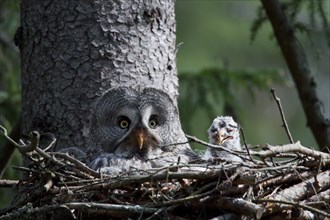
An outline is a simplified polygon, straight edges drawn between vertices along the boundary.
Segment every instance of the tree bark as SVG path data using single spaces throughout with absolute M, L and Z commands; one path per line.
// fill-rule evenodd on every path
M 95 103 L 105 92 L 112 88 L 125 86 L 140 90 L 149 86 L 167 92 L 177 106 L 178 85 L 176 61 L 174 1 L 170 0 L 127 0 L 108 1 L 104 0 L 84 1 L 49 0 L 45 1 L 33 0 L 21 0 L 21 14 L 22 36 L 21 40 L 22 117 L 22 134 L 26 134 L 30 131 L 51 132 L 57 137 L 57 150 L 62 148 L 84 146 L 88 142 L 91 117 Z
M 264 8 L 271 23 L 277 40 L 281 48 L 284 57 L 289 68 L 297 89 L 307 120 L 307 124 L 311 129 L 314 136 L 319 146 L 328 152 L 324 147 L 330 147 L 330 120 L 323 115 L 322 110 L 322 104 L 317 95 L 315 80 L 309 69 L 307 60 L 304 52 L 296 39 L 293 29 L 279 1 L 277 0 L 261 0 Z

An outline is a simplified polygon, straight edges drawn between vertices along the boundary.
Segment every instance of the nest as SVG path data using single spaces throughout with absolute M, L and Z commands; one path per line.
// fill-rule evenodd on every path
M 16 188 L 18 193 L 10 207 L 0 211 L 0 219 L 128 219 L 208 219 L 216 217 L 230 219 L 324 219 L 330 217 L 330 154 L 325 153 L 304 147 L 298 142 L 281 146 L 266 146 L 261 149 L 246 148 L 245 152 L 230 152 L 242 158 L 244 162 L 238 163 L 214 159 L 210 161 L 193 161 L 189 164 L 182 165 L 174 164 L 170 166 L 151 170 L 139 170 L 132 168 L 133 175 L 127 172 L 117 176 L 103 175 L 89 168 L 79 161 L 67 154 L 56 152 L 48 152 L 37 147 L 38 136 L 35 132 L 27 146 L 22 143 L 16 145 L 29 161 L 28 166 L 15 168 L 25 172 L 25 178 L 16 181 L 0 180 L 0 186 L 5 187 L 11 186 Z M 193 137 L 188 136 L 189 140 L 215 148 L 221 147 L 208 144 Z

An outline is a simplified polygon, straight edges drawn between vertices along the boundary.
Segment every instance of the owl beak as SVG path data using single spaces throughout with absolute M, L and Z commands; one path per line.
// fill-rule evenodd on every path
M 143 130 L 141 130 L 137 132 L 137 142 L 140 150 L 143 148 L 145 136 Z

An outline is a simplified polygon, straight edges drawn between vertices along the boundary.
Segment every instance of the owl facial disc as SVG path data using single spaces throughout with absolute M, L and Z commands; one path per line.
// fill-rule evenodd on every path
M 145 121 L 140 119 L 139 121 L 134 124 L 130 124 L 128 125 L 126 133 L 122 139 L 120 139 L 116 145 L 115 144 L 116 148 L 114 152 L 117 155 L 121 155 L 126 157 L 130 157 L 135 154 L 135 155 L 139 155 L 144 158 L 150 151 L 157 151 L 160 142 L 159 138 L 155 132 Z
M 91 151 L 96 157 L 92 161 L 90 166 L 94 169 L 102 167 L 113 166 L 123 170 L 128 170 L 130 166 L 135 168 L 154 167 L 160 167 L 177 161 L 180 156 L 181 161 L 188 162 L 189 159 L 196 156 L 188 144 L 173 145 L 178 142 L 185 142 L 186 138 L 182 132 L 177 108 L 172 99 L 165 92 L 151 88 L 146 88 L 141 91 L 126 87 L 120 87 L 111 89 L 102 95 L 95 105 L 94 113 L 91 121 L 90 140 Z M 97 156 L 101 154 L 105 156 Z M 139 161 L 139 163 L 134 162 Z

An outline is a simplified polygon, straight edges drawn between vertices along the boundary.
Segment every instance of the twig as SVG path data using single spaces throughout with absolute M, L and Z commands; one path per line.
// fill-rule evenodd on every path
M 95 210 L 101 210 L 111 212 L 115 212 L 131 214 L 148 213 L 154 213 L 159 210 L 156 208 L 145 207 L 138 205 L 126 205 L 106 204 L 102 203 L 84 202 L 73 202 L 71 203 L 65 203 L 61 205 L 53 205 L 34 208 L 30 207 L 24 207 L 19 210 L 6 215 L 0 216 L 0 220 L 18 219 L 22 217 L 23 213 L 25 219 L 31 219 L 41 213 L 52 213 L 56 209 L 62 208 L 77 209 L 88 212 Z
M 330 217 L 330 214 L 318 209 L 314 208 L 310 206 L 301 204 L 297 202 L 292 202 L 284 200 L 270 199 L 258 199 L 253 201 L 253 202 L 258 203 L 266 203 L 264 202 L 271 203 L 277 203 L 284 204 L 296 207 L 299 207 L 305 210 L 308 210 L 312 212 L 317 213 L 326 217 Z
M 165 207 L 160 209 L 152 215 L 144 220 L 147 220 L 158 219 L 162 217 L 159 215 L 161 212 L 165 212 L 176 208 L 177 207 L 179 206 L 177 205 L 171 205 L 173 206 Z
M 132 176 L 121 178 L 119 178 L 115 180 L 108 179 L 104 179 L 104 183 L 100 183 L 94 184 L 87 186 L 82 186 L 80 190 L 86 190 L 87 187 L 89 190 L 93 190 L 106 189 L 104 190 L 114 189 L 126 186 L 134 183 L 136 184 L 140 184 L 145 182 L 163 180 L 186 179 L 198 179 L 202 180 L 213 179 L 218 178 L 220 173 L 223 171 L 219 170 L 211 170 L 213 171 L 199 172 L 174 173 L 168 172 L 170 173 L 163 173 L 155 175 L 142 175 Z
M 276 173 L 278 173 L 282 174 L 284 173 L 279 171 L 286 169 L 284 170 L 292 170 L 293 168 L 298 169 L 305 170 L 309 170 L 311 169 L 303 166 L 298 166 L 294 164 L 283 164 L 285 165 L 274 166 L 276 165 L 272 166 L 265 167 L 259 168 L 251 168 L 250 171 L 257 171 L 255 172 L 262 171 L 276 171 Z
M 55 156 L 60 157 L 72 163 L 79 169 L 91 175 L 96 178 L 100 178 L 101 176 L 101 174 L 91 169 L 84 164 L 80 161 L 71 156 L 66 153 L 54 152 L 50 153 L 50 154 Z
M 216 182 L 212 182 L 210 183 L 205 185 L 199 188 L 190 195 L 194 195 L 198 194 L 211 187 L 213 187 L 213 188 L 217 186 L 218 183 Z
M 252 155 L 258 156 L 262 159 L 269 157 L 273 157 L 279 155 L 277 154 L 290 153 L 288 152 L 300 153 L 307 156 L 317 159 L 321 156 L 323 164 L 330 164 L 330 154 L 321 152 L 319 151 L 308 148 L 301 145 L 299 141 L 297 141 L 297 142 L 293 144 L 289 144 L 280 146 L 276 146 L 268 145 L 269 150 L 267 150 L 256 152 L 251 152 Z
M 284 112 L 281 105 L 280 98 L 277 97 L 275 91 L 274 87 L 273 89 L 272 87 L 271 92 L 278 106 L 280 113 L 283 124 L 284 127 L 287 135 L 291 144 L 295 143 L 294 142 L 289 129 L 285 118 Z
M 159 206 L 174 205 L 181 204 L 185 203 L 189 201 L 193 201 L 213 194 L 216 192 L 216 189 L 213 189 L 209 191 L 201 194 L 194 195 L 188 196 L 184 198 L 169 200 L 171 201 L 167 201 L 160 203 L 154 205 Z
M 64 166 L 62 167 L 66 166 L 66 164 L 58 160 L 54 157 L 53 157 L 47 153 L 45 152 L 41 149 L 37 147 L 35 150 L 39 155 L 49 160 L 50 161 L 51 161 L 60 166 Z
M 254 185 L 264 188 L 268 187 L 272 185 L 277 185 L 285 183 L 288 183 L 299 180 L 304 181 L 304 179 L 309 178 L 313 175 L 311 174 L 313 173 L 306 171 L 298 175 L 294 175 L 294 172 L 291 172 L 284 175 L 280 175 L 268 177 L 259 181 Z
M 26 144 L 21 140 L 19 141 L 23 144 L 19 144 L 17 143 L 8 136 L 8 132 L 7 131 L 4 127 L 0 125 L 0 128 L 3 132 L 5 138 L 11 143 L 15 146 L 16 146 L 19 151 L 23 154 L 34 151 L 39 145 L 40 136 L 39 132 L 35 131 L 31 132 L 29 135 L 29 139 L 30 139 L 28 144 Z
M 55 136 L 53 135 L 55 134 L 49 133 L 45 133 L 41 135 L 46 136 L 50 136 L 51 140 L 51 142 L 47 147 L 43 149 L 45 152 L 49 150 L 49 149 L 53 147 L 57 140 Z
M 214 145 L 201 140 L 193 136 L 187 135 L 186 133 L 186 137 L 191 140 L 195 142 L 211 148 L 225 151 L 241 158 L 246 160 L 247 158 L 241 155 L 241 153 L 246 153 L 244 152 L 237 153 L 236 151 L 229 150 L 228 148 L 223 147 L 220 145 Z
M 1 129 L 5 138 L 11 143 L 18 148 L 23 148 L 24 146 L 25 145 L 21 145 L 17 143 L 12 139 L 10 139 L 12 138 L 8 136 L 8 132 L 7 131 L 4 127 L 0 125 L 0 129 Z
M 38 174 L 40 173 L 40 171 L 35 169 L 25 167 L 17 166 L 12 166 L 13 169 L 18 170 L 25 172 L 30 172 Z
M 20 182 L 17 180 L 12 180 L 0 179 L 0 187 L 7 187 L 9 188 L 18 184 Z
M 120 212 L 139 213 L 143 212 L 146 213 L 153 213 L 159 210 L 156 208 L 140 206 L 141 205 L 125 205 L 109 204 L 103 203 L 85 202 L 71 202 L 73 203 L 68 203 L 62 204 L 72 209 L 77 209 L 88 210 L 95 209 L 99 210 L 116 211 Z
M 328 204 L 329 204 L 330 200 L 330 189 L 327 190 L 322 192 L 316 195 L 314 195 L 304 201 L 304 203 L 315 202 L 319 202 L 323 200 Z
M 54 186 L 54 182 L 53 179 L 55 178 L 55 174 L 51 172 L 47 172 L 46 175 L 46 184 L 43 185 L 43 188 L 45 192 L 48 192 L 50 188 L 52 188 Z
M 244 146 L 251 161 L 255 164 L 257 164 L 254 160 L 251 155 L 248 147 L 246 141 L 245 136 L 243 130 L 244 129 L 240 127 L 240 130 L 241 132 L 244 145 Z
M 29 140 L 28 144 L 26 144 L 22 147 L 20 147 L 20 145 L 17 146 L 19 151 L 23 154 L 24 154 L 28 152 L 32 152 L 33 151 L 39 146 L 40 136 L 39 132 L 35 131 L 31 131 L 33 132 L 30 132 L 29 136 Z
M 237 214 L 247 216 L 253 217 L 256 219 L 260 219 L 265 211 L 264 207 L 261 206 L 248 201 L 246 201 L 240 198 L 221 197 L 216 200 L 216 207 L 223 209 L 229 210 Z

